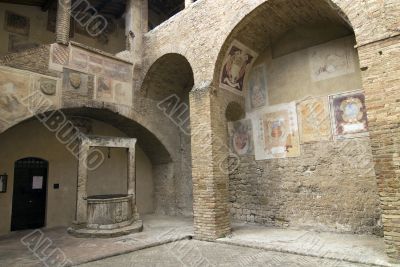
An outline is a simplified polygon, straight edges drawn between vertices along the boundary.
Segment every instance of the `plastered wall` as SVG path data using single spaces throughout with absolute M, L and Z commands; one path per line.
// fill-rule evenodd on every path
M 15 45 L 28 45 L 28 47 L 35 45 L 55 43 L 55 33 L 47 30 L 48 16 L 48 12 L 43 12 L 40 7 L 29 6 L 1 3 L 0 4 L 0 56 L 4 55 L 10 52 L 9 50 L 10 42 L 10 35 L 15 35 L 18 41 Z M 73 41 L 87 45 L 114 54 L 125 50 L 125 30 L 124 19 L 113 21 L 113 32 L 106 34 L 108 41 L 106 42 L 101 42 L 97 39 L 75 32 L 71 39 Z M 5 15 L 6 11 L 10 11 L 22 16 L 28 17 L 30 22 L 30 27 L 28 36 L 10 32 L 5 30 Z
M 9 233 L 11 221 L 14 166 L 14 161 L 27 157 L 38 157 L 49 161 L 48 180 L 48 191 L 46 213 L 46 227 L 68 226 L 75 218 L 77 168 L 77 161 L 73 155 L 68 152 L 62 144 L 58 142 L 54 135 L 37 121 L 33 120 L 18 125 L 1 134 L 0 143 L 0 169 L 2 173 L 6 172 L 9 176 L 7 193 L 0 195 L 0 235 Z M 126 152 L 121 149 L 111 149 L 110 158 L 108 158 L 108 149 L 102 149 L 106 157 L 105 162 L 96 170 L 89 173 L 88 190 L 89 195 L 97 194 L 126 193 L 126 175 L 127 163 Z M 136 150 L 137 182 L 137 206 L 140 214 L 153 213 L 153 181 L 152 166 L 148 158 L 138 146 Z M 125 136 L 122 132 L 104 123 L 97 121 L 92 121 L 92 134 L 110 136 Z M 55 183 L 61 184 L 59 190 L 53 189 Z
M 260 223 L 273 226 L 313 227 L 318 230 L 344 232 L 382 234 L 381 215 L 375 173 L 365 171 L 373 168 L 371 145 L 369 137 L 362 137 L 353 139 L 315 142 L 301 145 L 301 153 L 300 157 L 256 161 L 253 156 L 241 156 L 238 169 L 230 174 L 229 184 L 231 217 L 236 220 Z M 300 49 L 302 40 L 294 38 L 286 38 L 290 43 L 281 42 L 274 47 L 269 47 L 259 57 L 255 65 L 265 64 L 268 97 L 270 106 L 294 101 L 299 102 L 309 97 L 324 96 L 354 90 L 362 88 L 358 56 L 354 47 L 354 37 L 348 36 L 324 42 L 313 42 L 309 47 Z M 310 74 L 310 50 L 318 50 L 320 46 L 329 45 L 334 49 L 353 50 L 354 71 L 343 75 L 323 80 L 313 80 Z M 367 166 L 360 163 L 359 158 L 369 159 Z M 289 51 L 289 53 L 279 53 L 279 49 Z M 274 56 L 272 51 L 282 55 Z

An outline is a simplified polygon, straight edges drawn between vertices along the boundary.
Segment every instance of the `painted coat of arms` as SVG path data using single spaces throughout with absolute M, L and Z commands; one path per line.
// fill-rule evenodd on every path
M 246 119 L 238 121 L 228 123 L 228 127 L 230 139 L 230 144 L 233 152 L 239 155 L 253 155 L 254 153 L 253 136 L 251 120 L 249 119 Z
M 368 135 L 368 124 L 366 108 L 365 103 L 365 97 L 362 91 L 356 91 L 358 92 L 353 92 L 336 95 L 330 97 L 332 117 L 332 126 L 334 133 L 335 137 L 340 138 L 349 138 L 363 136 Z
M 238 94 L 243 94 L 244 85 L 246 81 L 247 75 L 258 54 L 253 51 L 237 41 L 234 41 L 230 47 L 228 51 L 223 64 L 223 68 L 221 72 L 220 81 L 220 87 L 231 91 Z
M 273 106 L 269 106 L 258 112 L 252 113 L 252 119 L 254 123 L 254 132 L 255 130 L 254 139 L 256 160 L 260 160 L 277 158 L 296 157 L 300 155 L 300 145 L 298 127 L 296 109 L 296 105 L 293 101 L 292 103 L 284 104 Z

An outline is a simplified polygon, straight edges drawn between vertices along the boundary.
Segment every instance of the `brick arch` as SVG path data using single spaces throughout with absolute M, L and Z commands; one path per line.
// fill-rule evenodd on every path
M 220 47 L 213 71 L 213 76 L 214 86 L 218 87 L 219 80 L 223 62 L 228 49 L 233 40 L 237 40 L 259 53 L 265 49 L 266 44 L 272 44 L 276 41 L 283 35 L 299 25 L 326 23 L 347 28 L 349 32 L 353 32 L 352 22 L 344 11 L 339 6 L 344 4 L 339 0 L 302 0 L 295 6 L 288 0 L 281 1 L 275 0 L 264 1 L 252 10 L 236 20 L 229 22 L 232 26 L 223 43 Z
M 179 53 L 165 53 L 152 61 L 144 73 L 143 81 L 140 86 L 141 95 L 151 99 L 160 101 L 173 94 L 177 94 L 179 96 L 186 94 L 192 89 L 194 83 L 193 70 L 190 63 L 185 56 Z
M 273 0 L 233 1 L 229 0 L 203 0 L 197 2 L 192 8 L 184 10 L 176 16 L 169 19 L 168 23 L 163 24 L 161 28 L 145 34 L 145 41 L 142 71 L 140 79 L 143 79 L 151 65 L 159 58 L 168 53 L 177 53 L 185 56 L 193 68 L 195 84 L 199 86 L 207 81 L 213 80 L 217 60 L 227 40 L 236 27 L 247 17 L 256 16 L 259 11 L 269 3 L 278 1 Z M 345 0 L 317 0 L 324 3 L 338 14 L 348 18 L 355 34 L 358 45 L 364 44 L 399 34 L 398 29 L 397 13 L 392 1 L 367 1 L 349 2 Z M 295 8 L 297 4 L 290 3 Z M 172 32 L 175 34 L 167 34 Z
M 101 121 L 113 126 L 131 137 L 134 137 L 138 139 L 138 144 L 148 156 L 152 163 L 156 165 L 169 163 L 173 162 L 176 157 L 173 145 L 170 140 L 166 139 L 162 132 L 154 125 L 152 125 L 142 116 L 134 112 L 129 108 L 125 109 L 121 106 L 111 104 L 106 107 L 103 106 L 103 103 L 96 105 L 92 101 L 92 103 L 73 105 L 75 106 L 69 105 L 60 109 L 47 110 L 44 114 L 40 113 L 34 114 L 26 114 L 25 118 L 17 123 L 8 125 L 0 131 L 0 134 L 13 127 L 15 127 L 26 121 L 36 118 L 46 118 L 52 114 L 64 114 L 67 122 L 69 117 L 81 116 Z

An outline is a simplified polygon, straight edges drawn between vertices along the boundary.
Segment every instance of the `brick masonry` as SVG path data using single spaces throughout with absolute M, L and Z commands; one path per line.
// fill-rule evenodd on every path
M 399 118 L 400 114 L 399 109 L 400 94 L 399 90 L 400 80 L 400 67 L 398 60 L 400 53 L 400 37 L 395 37 L 366 45 L 358 48 L 360 57 L 360 63 L 363 70 L 362 74 L 363 84 L 366 95 L 366 102 L 368 110 L 368 115 L 370 123 L 371 145 L 375 161 L 375 170 L 382 210 L 382 217 L 384 228 L 385 241 L 387 248 L 387 253 L 393 258 L 400 259 L 400 203 L 399 162 L 400 141 L 399 137 L 400 131 Z
M 236 220 L 259 223 L 279 227 L 295 226 L 310 227 L 317 230 L 371 234 L 382 235 L 381 214 L 369 138 L 315 143 L 302 145 L 301 157 L 284 159 L 257 161 L 251 156 L 241 157 L 239 168 L 229 176 L 230 208 L 232 218 Z
M 256 0 L 252 1 L 230 0 L 199 0 L 143 37 L 143 59 L 140 63 L 139 76 L 135 85 L 135 94 L 132 110 L 116 105 L 106 105 L 90 100 L 76 99 L 64 107 L 96 107 L 110 110 L 138 122 L 156 136 L 171 154 L 172 161 L 159 163 L 155 168 L 159 181 L 155 188 L 161 193 L 157 196 L 163 212 L 174 213 L 178 210 L 170 207 L 182 205 L 187 212 L 189 205 L 176 202 L 191 202 L 191 195 L 176 198 L 174 188 L 191 179 L 185 170 L 183 180 L 175 178 L 182 174 L 180 158 L 181 138 L 179 132 L 155 107 L 155 102 L 138 95 L 145 77 L 154 62 L 169 53 L 179 54 L 187 59 L 193 71 L 194 87 L 190 95 L 192 132 L 191 143 L 195 232 L 198 238 L 213 239 L 229 233 L 229 207 L 235 218 L 275 225 L 288 225 L 292 223 L 315 226 L 319 223 L 322 229 L 350 231 L 360 233 L 380 233 L 379 210 L 376 197 L 371 197 L 378 191 L 388 255 L 395 259 L 400 257 L 400 235 L 399 132 L 399 49 L 399 20 L 400 2 L 396 0 L 379 1 L 323 0 L 313 0 L 314 6 L 324 5 L 324 11 L 350 21 L 356 38 L 370 123 L 370 140 L 361 140 L 366 147 L 370 141 L 378 188 L 374 187 L 373 175 L 359 175 L 359 169 L 346 167 L 344 162 L 350 155 L 339 153 L 339 145 L 332 143 L 329 149 L 330 155 L 325 157 L 326 149 L 317 144 L 302 146 L 305 157 L 298 160 L 279 160 L 256 163 L 250 159 L 244 159 L 239 166 L 240 175 L 233 173 L 231 177 L 220 168 L 221 162 L 227 155 L 227 140 L 225 110 L 230 101 L 243 102 L 217 89 L 218 79 L 224 55 L 232 40 L 239 37 L 249 24 L 257 30 L 266 18 L 265 14 L 277 14 L 290 9 L 290 13 L 277 15 L 276 31 L 281 34 L 296 25 L 296 20 L 307 7 L 302 4 L 293 5 L 293 1 Z M 1 61 L 16 67 L 37 71 L 34 62 L 16 63 L 25 60 L 22 56 L 15 56 L 15 63 Z M 257 32 L 249 32 L 248 42 L 256 48 L 265 45 L 265 39 L 257 38 Z M 334 177 L 341 184 L 333 187 L 329 178 Z M 346 202 L 338 203 L 338 195 L 346 198 Z M 323 205 L 316 201 L 320 195 L 323 199 Z M 311 22 L 306 18 L 302 17 L 302 23 Z M 328 4 L 331 11 L 325 10 Z
M 395 62 L 399 47 L 398 43 L 399 25 L 398 16 L 400 5 L 398 1 L 337 1 L 327 2 L 337 14 L 350 22 L 355 34 L 362 69 L 369 67 L 363 74 L 363 85 L 365 89 L 371 124 L 371 136 L 372 154 L 374 159 L 385 230 L 385 238 L 389 255 L 398 259 L 400 245 L 398 237 L 399 230 L 398 203 L 398 157 L 395 134 L 398 130 L 398 104 L 395 90 L 399 83 L 398 76 L 399 64 Z M 176 53 L 186 56 L 194 71 L 195 88 L 208 82 L 218 84 L 218 77 L 223 57 L 230 43 L 237 35 L 240 30 L 239 21 L 263 19 L 262 13 L 271 1 L 211 1 L 203 0 L 194 4 L 153 31 L 145 35 L 145 44 L 143 75 L 160 56 L 170 53 Z M 228 178 L 212 173 L 216 155 L 198 155 L 202 145 L 212 149 L 212 143 L 196 142 L 196 138 L 192 137 L 193 174 L 194 192 L 194 205 L 196 232 L 199 237 L 215 238 L 220 234 L 229 232 L 225 223 L 216 223 L 223 220 L 224 213 L 216 214 L 214 207 L 223 205 L 218 203 L 218 194 L 222 195 L 223 201 L 226 197 L 223 185 L 218 192 L 214 190 Z M 364 176 L 361 180 L 345 181 L 349 183 L 348 192 L 342 191 L 348 197 L 352 196 L 349 192 L 360 192 L 357 186 L 361 181 L 364 192 L 352 207 L 345 208 L 346 218 L 334 219 L 336 206 L 327 212 L 310 200 L 311 195 L 317 194 L 318 188 L 313 189 L 311 180 L 308 188 L 295 184 L 288 187 L 305 202 L 307 206 L 322 212 L 310 214 L 310 218 L 318 218 L 325 223 L 324 227 L 328 229 L 339 229 L 333 221 L 338 220 L 345 230 L 356 232 L 369 232 L 380 234 L 379 216 L 376 197 L 368 198 L 376 193 L 372 176 Z M 202 127 L 211 136 L 224 138 L 224 133 L 220 132 L 213 122 L 218 120 L 212 107 L 209 93 L 193 92 L 191 104 L 192 128 Z M 275 162 L 260 164 L 260 170 L 269 170 L 283 165 L 291 169 L 293 178 L 302 176 L 303 164 Z M 285 209 L 275 211 L 275 217 L 287 220 L 288 216 L 303 224 L 305 220 L 295 213 L 291 214 Z M 258 217 L 254 215 L 254 220 L 264 218 L 266 223 L 278 223 L 273 219 L 272 204 L 270 212 L 263 210 Z M 366 215 L 363 210 L 363 199 L 368 199 L 370 208 Z M 247 220 L 252 220 L 252 208 L 243 209 Z M 248 175 L 251 181 L 255 181 L 255 177 L 265 177 L 265 172 Z M 234 216 L 243 218 L 243 210 L 239 213 L 240 208 L 233 209 Z M 248 182 L 248 187 L 243 190 L 243 195 L 251 190 L 252 182 Z M 202 184 L 207 182 L 214 184 L 208 191 Z M 328 187 L 328 199 L 336 193 Z M 314 168 L 316 172 L 324 169 L 321 165 Z M 306 153 L 312 147 L 302 146 Z M 250 168 L 252 162 L 246 167 L 241 164 L 241 168 Z M 356 171 L 350 177 L 357 177 Z M 332 152 L 338 149 L 333 146 Z M 323 178 L 322 185 L 327 178 Z M 273 172 L 279 173 L 279 169 Z

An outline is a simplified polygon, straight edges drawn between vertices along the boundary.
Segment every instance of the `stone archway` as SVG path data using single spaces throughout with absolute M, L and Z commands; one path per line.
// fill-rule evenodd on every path
M 197 85 L 191 93 L 192 123 L 192 131 L 206 133 L 207 138 L 199 139 L 192 137 L 193 172 L 195 203 L 195 233 L 199 238 L 208 239 L 214 239 L 224 235 L 230 231 L 228 205 L 227 174 L 219 170 L 216 158 L 223 158 L 227 153 L 228 149 L 220 149 L 218 143 L 226 143 L 226 129 L 220 125 L 224 125 L 224 113 L 223 104 L 226 98 L 236 97 L 219 89 L 220 75 L 224 58 L 233 40 L 238 39 L 254 50 L 261 50 L 265 44 L 265 40 L 276 42 L 281 38 L 283 33 L 293 30 L 295 26 L 310 20 L 316 24 L 324 22 L 343 26 L 344 30 L 351 33 L 354 31 L 341 15 L 345 14 L 329 1 L 315 1 L 308 1 L 307 6 L 312 7 L 303 12 L 301 4 L 294 6 L 288 1 L 268 1 L 257 8 L 243 19 L 230 34 L 219 53 L 212 83 Z M 376 163 L 375 170 L 378 177 L 379 193 L 392 198 L 380 198 L 382 207 L 390 210 L 389 215 L 383 215 L 383 221 L 386 229 L 391 229 L 385 232 L 385 239 L 388 246 L 388 252 L 393 257 L 397 257 L 399 248 L 395 244 L 396 226 L 395 219 L 399 211 L 397 205 L 393 205 L 397 189 L 389 188 L 390 181 L 395 181 L 397 174 L 393 173 L 395 160 L 384 155 L 389 152 L 393 157 L 397 154 L 389 150 L 396 145 L 394 130 L 389 130 L 391 124 L 384 121 L 383 117 L 378 116 L 379 112 L 389 114 L 395 110 L 393 102 L 391 112 L 378 104 L 384 99 L 388 99 L 386 93 L 380 98 L 375 97 L 378 93 L 376 88 L 381 88 L 371 76 L 384 72 L 378 59 L 386 55 L 385 59 L 395 65 L 394 61 L 389 57 L 394 54 L 390 51 L 396 46 L 396 40 L 385 40 L 378 44 L 364 46 L 358 49 L 362 73 L 363 85 L 365 90 L 370 126 L 372 152 Z M 383 133 L 378 127 L 384 124 L 387 144 L 380 143 L 377 133 Z M 386 75 L 381 81 L 392 88 L 395 82 Z M 397 72 L 393 71 L 389 76 L 394 78 Z M 378 53 L 373 49 L 380 49 L 385 50 Z M 361 36 L 358 40 L 365 40 L 365 36 Z M 209 150 L 209 153 L 198 153 Z M 360 33 L 360 27 L 355 32 Z M 210 208 L 205 208 L 207 204 Z
M 105 109 L 85 108 L 75 108 L 60 110 L 67 117 L 65 122 L 55 127 L 56 123 L 49 122 L 45 125 L 35 117 L 31 118 L 19 123 L 0 134 L 2 171 L 9 173 L 11 182 L 14 176 L 13 161 L 22 157 L 33 156 L 48 159 L 50 164 L 49 173 L 48 200 L 47 205 L 47 226 L 51 227 L 70 224 L 75 216 L 76 202 L 78 155 L 74 153 L 77 146 L 77 139 L 70 138 L 72 124 L 81 132 L 87 134 L 117 137 L 128 137 L 142 139 L 141 144 L 137 146 L 136 155 L 136 160 L 138 208 L 141 214 L 155 213 L 156 203 L 154 194 L 155 188 L 155 181 L 170 171 L 173 165 L 173 157 L 163 142 L 145 127 L 131 119 Z M 127 166 L 126 151 L 121 148 L 101 149 L 104 161 L 101 166 L 90 171 L 88 182 L 88 195 L 104 194 L 108 192 L 115 194 L 126 191 Z M 5 219 L 0 225 L 1 233 L 7 233 L 11 216 L 11 206 L 5 205 Z M 4 195 L 3 203 L 11 203 L 13 186 L 9 185 L 10 190 Z M 65 203 L 64 209 L 59 209 L 59 202 Z M 160 194 L 167 194 L 165 187 Z M 40 117 L 44 118 L 45 114 Z
M 171 195 L 161 195 L 159 199 L 160 206 L 163 207 L 161 212 L 169 214 L 191 216 L 193 212 L 192 201 L 193 203 L 192 186 L 191 147 L 190 134 L 191 136 L 190 121 L 189 92 L 193 86 L 194 80 L 193 75 L 193 71 L 190 64 L 184 56 L 174 53 L 170 53 L 162 56 L 155 61 L 148 70 L 142 83 L 140 91 L 146 104 L 155 107 L 161 112 L 164 117 L 164 123 L 169 124 L 171 128 L 175 129 L 179 143 L 179 154 L 171 172 L 163 174 L 164 178 L 159 184 L 159 188 L 166 187 L 171 191 Z M 171 202 L 176 203 L 176 209 L 171 209 Z

